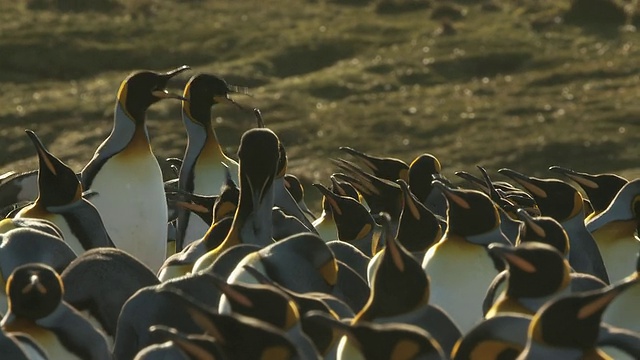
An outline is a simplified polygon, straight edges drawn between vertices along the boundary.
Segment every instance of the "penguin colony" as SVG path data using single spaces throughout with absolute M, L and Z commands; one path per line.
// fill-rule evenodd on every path
M 113 130 L 79 174 L 46 149 L 34 131 L 26 130 L 40 162 L 38 171 L 1 176 L 0 265 L 0 359 L 464 359 L 640 359 L 640 237 L 640 179 L 628 180 L 613 174 L 590 174 L 553 166 L 556 177 L 537 178 L 509 169 L 497 170 L 511 181 L 493 181 L 481 166 L 478 175 L 462 171 L 455 174 L 466 181 L 457 186 L 441 174 L 441 162 L 431 154 L 423 154 L 408 164 L 398 159 L 375 156 L 344 146 L 345 158 L 334 160 L 337 170 L 324 184 L 313 184 L 322 195 L 322 214 L 315 216 L 304 202 L 304 190 L 296 177 L 287 173 L 286 149 L 255 108 L 257 127 L 243 133 L 236 157 L 224 154 L 211 121 L 212 110 L 227 103 L 245 112 L 229 95 L 248 91 L 207 73 L 192 76 L 181 94 L 168 90 L 169 80 L 189 69 L 185 66 L 166 72 L 140 71 L 127 76 L 117 93 Z M 168 159 L 175 171 L 174 178 L 164 183 L 145 125 L 147 108 L 164 99 L 180 101 L 188 142 L 183 159 Z

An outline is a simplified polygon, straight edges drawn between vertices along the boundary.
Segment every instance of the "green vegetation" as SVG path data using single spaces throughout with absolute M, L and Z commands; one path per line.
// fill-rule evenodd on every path
M 195 71 L 217 73 L 235 85 L 250 86 L 252 96 L 234 96 L 242 105 L 261 108 L 267 125 L 276 131 L 288 149 L 291 171 L 306 180 L 327 182 L 327 177 L 334 169 L 328 158 L 342 156 L 337 147 L 346 145 L 374 154 L 395 156 L 407 161 L 426 151 L 440 158 L 447 176 L 458 170 L 475 171 L 474 166 L 480 163 L 492 172 L 502 166 L 533 174 L 552 176 L 546 169 L 549 165 L 561 165 L 591 172 L 615 172 L 630 177 L 640 176 L 640 35 L 619 21 L 581 22 L 574 17 L 570 24 L 562 21 L 572 2 L 547 0 L 497 1 L 421 1 L 415 0 L 337 1 L 274 0 L 268 1 L 120 1 L 120 5 L 106 12 L 67 12 L 27 9 L 26 2 L 4 2 L 0 7 L 0 142 L 5 150 L 0 159 L 0 172 L 36 168 L 36 155 L 23 131 L 27 127 L 37 132 L 50 150 L 79 171 L 110 131 L 114 97 L 121 80 L 133 69 L 164 70 L 188 63 Z M 185 143 L 178 103 L 166 101 L 153 107 L 148 117 L 154 150 L 161 156 L 181 156 Z M 214 116 L 222 140 L 233 155 L 241 133 L 255 124 L 252 113 L 217 107 Z M 178 92 L 191 74 L 186 74 L 171 85 Z

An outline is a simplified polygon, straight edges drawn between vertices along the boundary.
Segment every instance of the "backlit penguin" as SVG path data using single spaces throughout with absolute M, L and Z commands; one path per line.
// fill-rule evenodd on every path
M 165 73 L 142 71 L 134 73 L 123 81 L 119 90 L 115 107 L 114 124 L 111 134 L 98 148 L 94 156 L 81 172 L 81 180 L 85 189 L 91 189 L 98 194 L 90 199 L 100 213 L 108 233 L 116 246 L 132 254 L 155 271 L 160 268 L 166 256 L 168 215 L 162 173 L 150 146 L 146 123 L 146 111 L 153 104 L 166 98 L 183 99 L 182 96 L 171 94 L 165 89 L 169 80 L 189 68 L 184 66 Z

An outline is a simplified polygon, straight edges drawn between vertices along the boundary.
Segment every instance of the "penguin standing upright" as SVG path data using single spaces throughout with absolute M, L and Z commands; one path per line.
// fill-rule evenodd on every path
M 217 104 L 231 103 L 235 104 L 229 97 L 229 93 L 234 92 L 236 87 L 229 85 L 222 79 L 216 76 L 207 74 L 199 74 L 192 77 L 186 85 L 183 93 L 184 99 L 182 107 L 182 117 L 188 140 L 179 176 L 179 188 L 188 192 L 203 195 L 217 195 L 227 181 L 227 168 L 234 182 L 238 182 L 238 163 L 224 154 L 214 129 L 211 123 L 211 110 Z M 202 237 L 209 227 L 201 219 L 191 216 L 189 211 L 180 211 L 178 221 L 178 235 L 181 240 L 177 250 Z
M 486 290 L 496 276 L 496 263 L 486 252 L 486 247 L 492 243 L 511 244 L 500 230 L 500 219 L 498 207 L 488 196 L 480 191 L 450 188 L 437 179 L 433 184 L 446 196 L 448 204 L 447 219 L 447 229 L 439 242 L 429 248 L 422 262 L 422 267 L 430 277 L 431 303 L 441 307 L 450 315 L 464 334 L 482 319 L 482 301 Z
M 113 247 L 114 245 L 106 231 L 100 215 L 94 206 L 87 200 L 82 197 L 83 189 L 75 173 L 66 165 L 48 151 L 34 132 L 27 130 L 28 135 L 37 149 L 39 161 L 38 182 L 38 196 L 34 203 L 22 209 L 16 214 L 16 218 L 36 218 L 49 220 L 59 227 L 63 234 L 63 238 L 76 254 L 80 254 L 90 249 L 98 247 Z
M 123 81 L 119 90 L 115 107 L 114 126 L 110 135 L 99 147 L 93 157 L 81 172 L 81 180 L 85 189 L 93 189 L 97 194 L 90 199 L 99 211 L 105 224 L 106 229 L 116 246 L 132 254 L 152 269 L 157 270 L 162 264 L 166 256 L 168 215 L 162 174 L 158 163 L 151 149 L 148 133 L 145 121 L 147 109 L 154 103 L 167 98 L 183 99 L 181 96 L 169 93 L 165 89 L 169 79 L 189 68 L 184 66 L 165 73 L 142 71 L 134 73 Z

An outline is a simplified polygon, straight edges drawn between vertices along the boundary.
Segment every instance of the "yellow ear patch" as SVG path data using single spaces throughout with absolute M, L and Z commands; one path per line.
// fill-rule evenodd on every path
M 325 194 L 325 200 L 328 201 L 332 209 L 337 215 L 341 215 L 342 213 L 342 211 L 340 207 L 336 201 L 332 198 L 330 196 L 326 196 Z
M 180 348 L 184 350 L 191 356 L 197 359 L 202 360 L 215 360 L 215 357 L 204 349 L 190 342 L 183 339 L 171 339 L 178 344 Z
M 396 267 L 402 272 L 404 272 L 405 265 L 399 250 L 396 243 L 394 239 L 391 239 L 387 244 L 385 250 L 386 251 L 390 251 L 391 257 Z
M 508 253 L 503 253 L 504 258 L 512 265 L 517 267 L 523 271 L 527 272 L 528 273 L 533 273 L 537 271 L 537 268 L 532 264 L 528 261 L 516 255 Z
M 293 300 L 289 300 L 287 306 L 286 317 L 285 322 L 286 330 L 288 330 L 294 326 L 299 322 L 300 318 L 299 312 L 298 308 L 296 304 Z
M 247 297 L 238 291 L 233 288 L 234 287 L 230 285 L 225 282 L 226 283 L 220 284 L 225 295 L 231 298 L 236 302 L 237 302 L 243 306 L 251 308 L 254 306 L 252 301 Z
M 533 231 L 537 236 L 542 238 L 546 238 L 546 232 L 542 227 L 538 225 L 533 221 L 529 221 L 529 219 L 526 220 L 527 226 L 527 227 Z
M 595 182 L 580 176 L 571 174 L 567 174 L 568 178 L 569 177 L 577 183 L 583 186 L 593 189 L 598 189 L 599 185 Z
M 224 345 L 226 343 L 226 339 L 222 335 L 222 334 L 214 323 L 212 322 L 198 310 L 188 306 L 186 309 L 189 314 L 191 318 L 199 327 L 203 329 L 205 333 L 209 335 Z
M 291 353 L 289 349 L 283 346 L 271 346 L 264 349 L 262 353 L 260 358 L 263 360 L 278 359 L 287 359 L 291 357 Z
M 470 205 L 465 199 L 458 195 L 450 191 L 445 190 L 444 192 L 446 197 L 450 200 L 457 204 L 459 206 L 465 209 L 470 209 L 471 207 Z
M 418 353 L 420 349 L 419 345 L 416 342 L 404 339 L 406 340 L 401 340 L 397 342 L 393 349 L 391 353 L 391 357 L 390 358 L 398 360 L 409 359 L 413 359 Z
M 40 155 L 40 157 L 44 162 L 47 168 L 55 175 L 57 175 L 57 173 L 56 169 L 50 159 L 47 153 L 42 149 L 38 147 L 38 151 Z
M 206 213 L 210 211 L 205 207 L 201 205 L 188 202 L 181 201 L 177 201 L 176 204 L 177 205 L 183 208 L 190 210 L 194 212 L 197 212 Z
M 585 319 L 591 316 L 595 313 L 599 311 L 606 306 L 618 295 L 619 291 L 612 291 L 582 306 L 582 308 L 578 311 L 577 318 L 581 320 Z
M 407 205 L 412 215 L 416 220 L 420 220 L 421 216 L 419 211 L 416 205 L 410 195 L 406 195 L 408 196 L 405 196 L 405 200 L 407 203 Z
M 510 349 L 518 351 L 522 351 L 523 347 L 518 346 L 514 344 L 507 343 L 495 340 L 487 340 L 479 343 L 471 352 L 469 358 L 471 360 L 495 359 L 499 358 L 500 354 Z
M 401 169 L 399 173 L 399 179 L 401 179 L 407 182 L 409 181 L 409 171 L 406 169 Z
M 233 203 L 228 201 L 224 201 L 224 202 L 219 203 L 216 208 L 215 219 L 216 221 L 221 219 L 227 216 L 233 215 L 235 213 L 237 206 Z
M 543 189 L 532 183 L 524 180 L 518 179 L 515 180 L 520 183 L 523 186 L 530 192 L 535 195 L 542 198 L 546 198 L 548 196 L 546 192 Z
M 329 285 L 334 286 L 337 282 L 338 271 L 338 267 L 337 262 L 333 259 L 331 259 L 324 264 L 320 267 L 320 272 L 323 278 Z
M 372 225 L 370 224 L 365 224 L 356 236 L 357 237 L 353 240 L 359 240 L 363 238 L 368 234 L 370 233 L 372 229 Z

